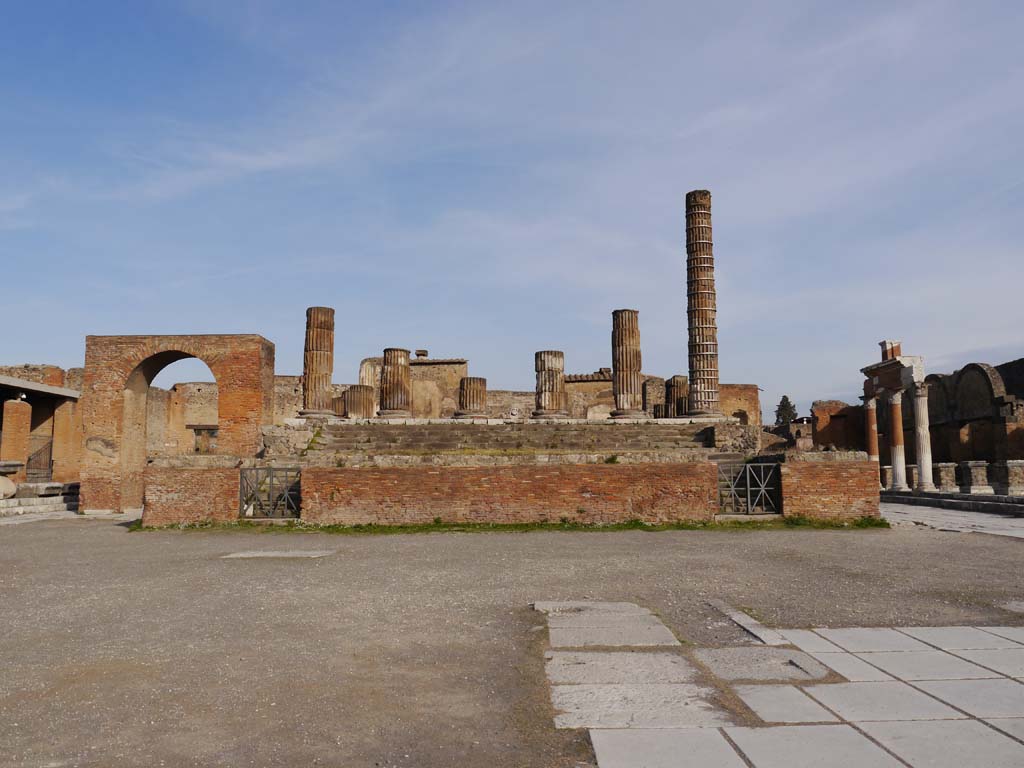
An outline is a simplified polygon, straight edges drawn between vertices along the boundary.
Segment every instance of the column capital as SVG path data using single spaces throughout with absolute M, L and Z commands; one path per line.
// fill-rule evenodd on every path
M 886 392 L 887 398 L 890 404 L 900 406 L 902 403 L 902 390 L 887 390 Z
M 928 393 L 929 385 L 926 381 L 922 381 L 918 382 L 915 381 L 913 385 L 914 391 L 916 397 L 926 397 Z
M 877 395 L 868 396 L 866 395 L 860 398 L 862 401 L 865 408 L 870 409 L 877 409 Z

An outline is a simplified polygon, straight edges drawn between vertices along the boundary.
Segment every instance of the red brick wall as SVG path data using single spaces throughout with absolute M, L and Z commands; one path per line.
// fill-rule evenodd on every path
M 681 464 L 511 466 L 499 467 L 334 468 L 304 468 L 302 472 L 302 520 L 316 524 L 385 524 L 428 523 L 439 517 L 446 522 L 517 523 L 567 520 L 583 523 L 612 523 L 636 519 L 650 522 L 711 520 L 717 510 L 716 466 L 710 462 Z
M 804 461 L 787 459 L 781 466 L 783 513 L 787 516 L 802 516 L 813 519 L 834 520 L 854 519 L 866 516 L 879 517 L 879 485 L 878 464 L 867 460 Z
M 30 451 L 30 441 L 32 408 L 29 403 L 21 400 L 8 400 L 3 403 L 2 437 L 0 441 L 0 460 L 17 461 L 23 464 L 27 461 Z M 24 465 L 18 472 L 9 477 L 15 483 L 25 482 L 26 470 Z
M 866 450 L 866 438 L 863 407 L 835 400 L 815 401 L 812 405 L 812 433 L 814 445 L 819 446 L 832 445 L 840 449 L 855 450 Z
M 145 488 L 143 524 L 149 526 L 212 521 L 228 522 L 239 518 L 239 491 L 240 473 L 238 469 L 224 468 L 200 468 L 158 467 L 150 465 L 144 472 Z

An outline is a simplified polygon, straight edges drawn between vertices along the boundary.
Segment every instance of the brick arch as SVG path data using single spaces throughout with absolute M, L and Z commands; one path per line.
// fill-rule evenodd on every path
M 126 511 L 141 507 L 144 488 L 141 477 L 146 463 L 146 401 L 151 382 L 163 368 L 181 359 L 196 358 L 207 364 L 218 384 L 218 436 L 216 453 L 251 458 L 262 448 L 261 427 L 273 421 L 274 345 L 259 335 L 188 335 L 184 336 L 90 336 L 86 338 L 86 361 L 81 402 L 83 417 L 82 506 L 87 511 L 109 510 Z
M 970 363 L 962 368 L 957 375 L 955 387 L 955 417 L 961 422 L 990 418 L 997 413 L 996 397 L 1005 396 L 1005 388 L 1001 377 L 996 369 L 986 364 Z

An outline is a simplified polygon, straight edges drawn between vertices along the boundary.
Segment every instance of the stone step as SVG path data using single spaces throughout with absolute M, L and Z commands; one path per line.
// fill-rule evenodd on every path
M 78 494 L 74 495 L 69 495 L 38 497 L 31 497 L 21 498 L 17 497 L 0 500 L 0 514 L 4 509 L 21 508 L 40 507 L 57 504 L 78 504 Z
M 30 514 L 39 514 L 57 512 L 70 512 L 77 513 L 79 506 L 77 502 L 71 503 L 50 503 L 39 505 L 29 505 L 14 507 L 8 507 L 0 508 L 0 517 L 7 517 Z
M 977 496 L 969 497 L 965 494 L 917 494 L 910 492 L 881 491 L 881 501 L 916 506 L 925 506 L 938 508 L 994 514 L 1011 517 L 1024 517 L 1024 500 L 1020 497 L 992 496 Z

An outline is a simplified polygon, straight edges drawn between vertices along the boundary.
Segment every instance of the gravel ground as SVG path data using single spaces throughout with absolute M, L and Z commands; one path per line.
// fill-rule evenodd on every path
M 986 624 L 1023 624 L 1024 616 L 996 607 L 1024 597 L 1023 542 L 1012 539 L 920 529 L 628 532 L 455 533 L 373 536 L 217 531 L 133 532 L 111 521 L 51 521 L 6 527 L 0 533 L 0 764 L 16 766 L 299 765 L 447 768 L 451 766 L 587 766 L 594 760 L 585 731 L 554 731 L 543 667 L 546 632 L 544 618 L 527 607 L 535 598 L 629 601 L 652 608 L 685 643 L 716 646 L 748 643 L 746 635 L 703 602 L 716 597 L 776 627 Z M 328 549 L 335 553 L 319 559 L 220 559 L 241 550 Z

